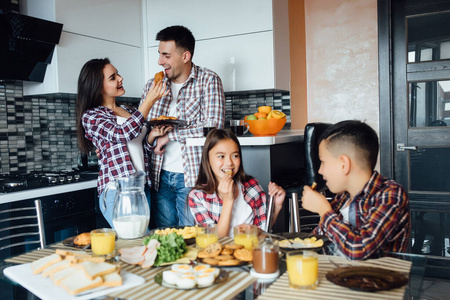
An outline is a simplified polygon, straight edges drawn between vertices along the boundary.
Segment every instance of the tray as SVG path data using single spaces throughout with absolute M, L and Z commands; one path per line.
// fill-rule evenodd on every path
M 219 274 L 212 285 L 203 287 L 196 286 L 193 288 L 186 288 L 178 287 L 178 286 L 166 283 L 163 279 L 162 271 L 157 274 L 154 279 L 156 283 L 160 284 L 162 286 L 169 288 L 185 290 L 188 289 L 188 290 L 199 289 L 207 288 L 227 281 L 229 277 L 229 273 L 225 270 L 221 269 Z
M 89 299 L 102 296 L 121 290 L 144 284 L 146 280 L 142 277 L 126 271 L 122 270 L 121 273 L 123 280 L 123 285 L 116 287 L 101 287 L 84 292 L 77 296 L 73 296 L 69 294 L 61 287 L 54 285 L 51 279 L 38 274 L 38 275 L 33 274 L 31 270 L 30 263 L 9 267 L 4 270 L 4 274 L 13 281 L 16 282 L 40 298 L 48 300 L 73 299 Z
M 380 268 L 356 266 L 352 266 L 350 267 L 342 267 L 331 270 L 326 275 L 327 279 L 337 285 L 360 291 L 371 292 L 386 290 L 400 287 L 408 283 L 408 278 L 402 273 L 395 271 L 388 270 Z
M 153 126 L 165 125 L 169 125 L 175 127 L 179 126 L 183 127 L 187 125 L 187 122 L 183 120 L 175 119 L 177 120 L 173 120 L 167 119 L 169 120 L 153 120 L 147 121 L 146 125 L 150 127 Z

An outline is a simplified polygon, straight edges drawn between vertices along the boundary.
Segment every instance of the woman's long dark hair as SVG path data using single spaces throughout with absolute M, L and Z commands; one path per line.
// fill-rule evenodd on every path
M 85 131 L 82 122 L 82 117 L 85 111 L 100 106 L 103 100 L 102 89 L 103 91 L 103 82 L 104 78 L 103 74 L 103 70 L 106 65 L 111 63 L 107 57 L 103 59 L 93 59 L 85 63 L 80 72 L 78 80 L 78 88 L 76 104 L 77 135 L 79 147 L 82 152 L 87 153 L 95 148 L 94 147 L 91 141 L 85 138 Z
M 253 177 L 247 174 L 246 174 L 243 168 L 242 157 L 242 153 L 240 144 L 237 138 L 234 133 L 227 129 L 215 129 L 210 131 L 206 139 L 203 149 L 202 156 L 199 173 L 195 187 L 192 189 L 197 189 L 202 190 L 209 194 L 217 192 L 218 182 L 211 168 L 209 160 L 209 153 L 212 148 L 218 143 L 224 140 L 230 139 L 236 143 L 238 147 L 239 151 L 239 156 L 241 160 L 240 166 L 233 179 L 239 182 L 244 182 L 249 180 Z

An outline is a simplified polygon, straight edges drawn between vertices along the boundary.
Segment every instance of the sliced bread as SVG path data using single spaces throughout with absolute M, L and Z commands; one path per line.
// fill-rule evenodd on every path
M 96 277 L 92 279 L 88 278 L 83 270 L 79 269 L 74 272 L 62 280 L 60 282 L 60 286 L 66 290 L 70 295 L 75 295 L 84 291 L 101 286 L 103 282 L 103 280 L 101 276 Z
M 103 280 L 103 286 L 113 287 L 122 285 L 123 280 L 121 275 L 116 271 L 117 272 L 110 273 L 102 276 Z
M 49 276 L 52 281 L 54 285 L 58 286 L 61 280 L 62 280 L 73 273 L 74 272 L 80 270 L 77 268 L 73 267 L 69 266 L 71 267 L 66 268 L 54 273 Z
M 61 256 L 57 254 L 53 254 L 39 259 L 31 263 L 31 267 L 33 274 L 38 274 L 40 273 L 47 268 L 56 263 L 62 260 Z
M 67 260 L 63 260 L 54 264 L 47 268 L 42 272 L 42 276 L 47 277 L 50 275 L 59 271 L 70 266 L 71 262 Z
M 104 263 L 97 263 L 89 261 L 85 261 L 76 265 L 76 267 L 78 267 L 82 269 L 85 273 L 88 278 L 92 280 L 95 277 L 105 275 L 113 272 L 116 270 L 116 266 L 112 264 L 103 262 Z

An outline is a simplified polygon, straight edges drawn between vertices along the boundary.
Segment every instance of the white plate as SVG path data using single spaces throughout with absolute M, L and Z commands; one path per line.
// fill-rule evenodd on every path
M 50 278 L 44 277 L 40 274 L 36 275 L 32 273 L 30 263 L 9 267 L 4 270 L 4 274 L 10 279 L 19 284 L 40 298 L 46 300 L 76 299 L 78 300 L 85 299 L 89 299 L 102 296 L 121 290 L 130 288 L 144 283 L 145 279 L 142 277 L 122 270 L 121 275 L 123 279 L 123 285 L 116 287 L 101 287 L 84 292 L 77 296 L 70 295 L 61 287 L 54 285 Z

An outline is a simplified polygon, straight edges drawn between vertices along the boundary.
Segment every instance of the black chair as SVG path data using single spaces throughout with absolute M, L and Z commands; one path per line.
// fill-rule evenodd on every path
M 46 244 L 44 232 L 44 227 L 40 200 L 34 200 L 34 206 L 0 210 L 0 257 L 4 257 L 6 251 L 11 251 L 14 255 L 34 249 L 39 248 L 44 248 Z
M 329 191 L 322 176 L 318 172 L 320 165 L 320 161 L 318 153 L 319 141 L 322 134 L 332 124 L 328 123 L 308 123 L 305 128 L 304 133 L 304 147 L 305 175 L 304 182 L 300 187 L 287 189 L 287 194 L 292 193 L 297 193 L 299 202 L 296 201 L 294 194 L 291 199 L 291 212 L 290 216 L 291 220 L 290 225 L 290 232 L 311 232 L 314 228 L 318 226 L 320 219 L 319 215 L 306 210 L 301 207 L 301 195 L 303 191 L 303 186 L 306 185 L 310 186 L 315 182 L 317 185 L 316 190 L 322 193 L 327 197 L 331 197 L 332 195 Z

